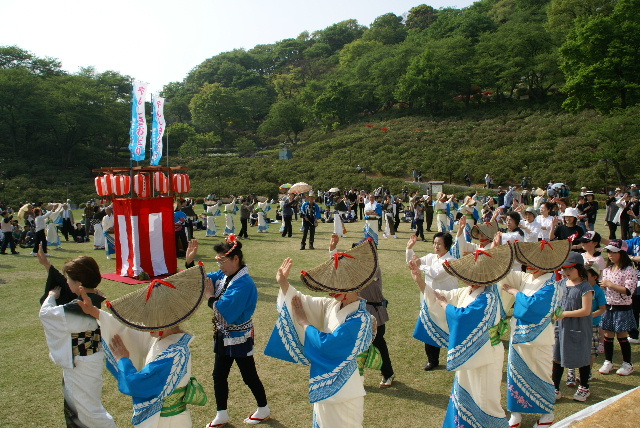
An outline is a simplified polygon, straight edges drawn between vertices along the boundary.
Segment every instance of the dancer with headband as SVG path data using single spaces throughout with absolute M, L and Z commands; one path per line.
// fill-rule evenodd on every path
M 252 392 L 256 400 L 258 409 L 244 420 L 244 424 L 257 424 L 269 418 L 270 413 L 264 388 L 256 369 L 254 357 L 254 327 L 252 317 L 256 308 L 258 297 L 258 290 L 244 261 L 242 250 L 242 243 L 232 234 L 227 236 L 225 242 L 214 245 L 219 271 L 207 273 L 205 296 L 208 300 L 208 306 L 214 311 L 214 351 L 215 355 L 213 373 L 214 390 L 216 399 L 217 413 L 213 421 L 208 424 L 208 428 L 225 426 L 230 420 L 227 403 L 229 392 L 228 378 L 233 362 L 237 364 L 244 382 Z M 186 256 L 187 267 L 193 266 L 198 247 L 198 240 L 190 240 Z

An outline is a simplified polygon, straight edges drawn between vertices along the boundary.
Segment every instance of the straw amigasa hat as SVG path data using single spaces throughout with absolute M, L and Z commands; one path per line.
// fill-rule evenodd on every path
M 561 240 L 549 242 L 544 240 L 539 242 L 515 242 L 515 253 L 516 259 L 522 264 L 537 269 L 548 272 L 554 271 L 560 268 L 569 255 L 573 244 L 568 240 Z
M 497 232 L 499 231 L 499 227 L 497 221 L 494 221 L 482 223 L 477 223 L 471 230 L 471 236 L 475 239 L 480 240 L 481 235 L 485 235 L 488 239 L 492 240 Z
M 337 293 L 346 293 L 357 292 L 365 288 L 376 278 L 379 263 L 375 243 L 369 238 L 362 243 L 343 253 L 339 252 L 334 254 L 332 258 L 319 266 L 308 271 L 301 271 L 301 280 L 308 288 L 314 291 Z
M 205 278 L 204 268 L 201 264 L 163 279 L 155 279 L 147 286 L 107 303 L 114 316 L 125 325 L 134 329 L 144 331 L 155 331 L 168 329 L 183 322 L 193 315 L 204 298 Z
M 514 251 L 512 245 L 509 243 L 485 251 L 481 249 L 477 250 L 473 253 L 456 260 L 447 260 L 442 264 L 447 273 L 460 279 L 467 284 L 482 285 L 491 285 L 503 278 L 510 272 L 514 259 Z

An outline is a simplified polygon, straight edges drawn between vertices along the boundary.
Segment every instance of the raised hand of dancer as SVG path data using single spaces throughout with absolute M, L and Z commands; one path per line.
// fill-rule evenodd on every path
M 445 297 L 437 291 L 433 290 L 435 291 L 433 292 L 438 304 L 443 308 L 447 308 L 445 307 L 449 304 L 448 303 Z
M 191 264 L 194 260 L 197 254 L 199 245 L 197 239 L 192 239 L 188 244 L 187 251 L 186 249 L 185 261 L 187 265 Z
M 48 272 L 49 268 L 50 270 L 51 264 L 48 260 L 44 252 L 42 245 L 40 245 L 37 254 L 38 261 Z
M 114 335 L 109 344 L 109 347 L 117 361 L 122 358 L 129 358 L 129 352 L 122 340 L 120 336 L 117 334 Z
M 283 262 L 281 266 L 278 270 L 276 277 L 276 279 L 280 286 L 283 293 L 286 294 L 288 290 L 289 284 L 288 279 L 292 266 L 293 262 L 291 258 L 286 258 Z
M 503 288 L 504 291 L 514 296 L 518 293 L 519 293 L 519 291 L 518 289 L 507 284 L 503 284 L 502 288 Z
M 418 236 L 414 234 L 412 235 L 411 235 L 407 243 L 406 249 L 408 250 L 412 249 L 415 245 L 418 239 Z
M 339 242 L 340 238 L 337 234 L 332 234 L 331 238 L 330 239 L 330 244 L 329 249 L 330 251 L 334 251 L 336 249 Z
M 84 287 L 80 286 L 79 289 L 79 295 L 78 304 L 83 312 L 99 320 L 100 314 L 100 310 L 94 306 L 91 300 L 88 296 Z
M 426 284 L 423 278 L 422 273 L 419 267 L 419 259 L 413 259 L 408 262 L 408 266 L 411 272 L 413 278 L 420 288 L 423 293 L 425 289 Z
M 495 247 L 502 245 L 502 232 L 497 232 L 494 236 L 493 242 L 492 246 Z
M 61 287 L 60 286 L 56 286 L 51 290 L 49 291 L 49 295 L 52 296 L 57 300 L 60 296 L 61 291 Z
M 215 290 L 212 279 L 210 277 L 206 277 L 205 282 L 205 287 L 204 294 L 207 299 L 211 299 L 210 298 L 215 296 Z

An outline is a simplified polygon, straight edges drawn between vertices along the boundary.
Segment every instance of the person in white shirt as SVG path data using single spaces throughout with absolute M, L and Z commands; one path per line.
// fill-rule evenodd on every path
M 549 241 L 550 239 L 550 234 L 551 230 L 555 227 L 554 222 L 554 216 L 550 215 L 554 205 L 550 202 L 544 202 L 540 207 L 540 214 L 536 217 L 535 221 L 540 224 L 540 232 L 539 236 L 542 240 Z
M 528 207 L 524 212 L 524 219 L 520 223 L 520 228 L 525 232 L 524 242 L 538 242 L 541 230 L 541 224 L 536 221 L 537 214 L 535 209 L 532 207 Z
M 412 235 L 409 240 L 406 247 L 406 262 L 414 261 L 425 276 L 425 281 L 432 289 L 445 290 L 454 290 L 458 288 L 458 279 L 452 276 L 444 269 L 443 264 L 446 260 L 455 259 L 449 252 L 453 243 L 453 236 L 447 232 L 439 232 L 434 235 L 433 242 L 433 247 L 434 253 L 427 254 L 419 259 L 413 249 L 418 239 L 416 235 Z M 429 371 L 439 366 L 439 356 L 441 347 L 446 347 L 445 343 L 438 346 L 428 343 L 427 334 L 429 326 L 424 324 L 428 319 L 424 293 L 421 294 L 421 310 L 416 325 L 414 333 L 414 337 L 419 340 L 425 342 L 425 351 L 427 355 L 428 361 L 423 370 Z

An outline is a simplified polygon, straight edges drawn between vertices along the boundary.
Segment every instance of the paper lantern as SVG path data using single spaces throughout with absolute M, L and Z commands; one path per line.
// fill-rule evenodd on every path
M 130 192 L 130 177 L 127 175 L 112 175 L 112 183 L 113 191 L 115 195 L 120 196 L 125 195 Z
M 169 190 L 168 181 L 168 177 L 163 173 L 159 171 L 158 171 L 154 173 L 154 188 L 157 193 L 163 194 L 167 194 Z
M 108 196 L 114 193 L 113 189 L 112 176 L 111 174 L 105 174 L 104 176 L 100 176 L 95 178 L 95 183 L 96 191 L 99 196 Z
M 173 191 L 180 194 L 189 192 L 191 187 L 190 184 L 190 177 L 186 174 L 176 173 L 178 174 L 173 174 Z
M 134 190 L 137 196 L 142 198 L 151 197 L 151 185 L 149 176 L 144 174 L 136 174 L 134 177 Z

